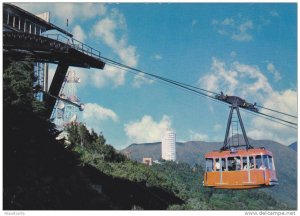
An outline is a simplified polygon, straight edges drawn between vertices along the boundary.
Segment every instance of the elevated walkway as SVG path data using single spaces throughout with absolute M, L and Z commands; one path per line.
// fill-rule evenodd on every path
M 10 58 L 18 61 L 19 60 L 30 59 L 36 62 L 42 62 L 58 64 L 56 71 L 49 89 L 49 94 L 58 97 L 69 66 L 87 68 L 91 68 L 104 69 L 105 64 L 101 59 L 101 53 L 91 47 L 71 38 L 69 38 L 59 34 L 39 35 L 30 34 L 30 33 L 6 31 L 3 34 L 3 52 L 4 58 Z M 55 97 L 47 97 L 46 95 L 45 100 L 48 118 L 50 118 L 53 109 L 56 101 Z
M 35 61 L 42 62 L 53 63 L 57 64 L 62 61 L 67 62 L 69 66 L 88 68 L 94 68 L 103 69 L 105 64 L 101 59 L 101 53 L 93 48 L 78 41 L 74 39 L 71 39 L 59 34 L 43 35 L 36 35 L 27 33 L 19 32 L 3 32 L 3 50 L 5 57 L 10 57 L 17 60 L 21 60 L 25 58 L 29 58 Z

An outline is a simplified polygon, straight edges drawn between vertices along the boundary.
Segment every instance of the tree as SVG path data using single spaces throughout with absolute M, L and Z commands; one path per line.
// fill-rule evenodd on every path
M 89 131 L 83 123 L 73 123 L 69 125 L 68 125 L 66 129 L 69 135 L 69 140 L 73 146 L 75 145 L 83 147 L 85 151 L 80 151 L 80 152 L 84 158 L 88 158 L 84 161 L 88 161 L 94 158 L 100 158 L 106 161 L 111 161 L 120 162 L 125 160 L 125 156 L 121 154 L 117 153 L 113 146 L 106 144 L 105 145 L 106 141 L 102 133 L 97 134 L 94 130 Z
M 101 148 L 105 143 L 106 141 L 104 137 L 101 132 L 99 135 L 92 130 L 91 133 L 89 131 L 83 123 L 74 122 L 69 124 L 65 128 L 69 135 L 69 142 L 73 145 L 79 145 L 91 151 L 97 151 L 97 148 Z

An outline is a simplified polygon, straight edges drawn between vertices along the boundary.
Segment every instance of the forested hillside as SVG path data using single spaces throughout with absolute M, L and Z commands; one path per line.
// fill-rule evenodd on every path
M 114 149 L 110 146 L 106 144 L 101 134 L 98 138 L 94 131 L 89 132 L 82 123 L 70 126 L 69 130 L 71 135 L 82 134 L 73 140 L 70 145 L 80 155 L 82 163 L 89 164 L 96 168 L 102 172 L 115 178 L 120 178 L 125 179 L 142 184 L 151 189 L 159 189 L 169 193 L 174 194 L 183 202 L 176 204 L 169 204 L 168 209 L 179 210 L 191 209 L 198 210 L 211 210 L 216 209 L 221 210 L 225 209 L 236 210 L 268 210 L 291 209 L 288 205 L 278 201 L 273 197 L 268 195 L 262 191 L 256 190 L 218 190 L 202 187 L 203 177 L 203 168 L 199 165 L 191 166 L 187 163 L 181 162 L 171 162 L 163 161 L 159 164 L 154 164 L 153 166 L 149 166 L 127 159 L 123 155 L 116 153 Z M 85 144 L 84 142 L 79 146 L 80 140 L 90 140 Z M 163 200 L 160 193 L 156 199 Z M 101 145 L 92 144 L 100 140 Z
M 89 134 L 89 138 L 68 147 L 54 138 L 59 134 L 54 125 L 44 117 L 44 105 L 34 99 L 33 78 L 33 64 L 29 62 L 15 62 L 4 59 L 3 86 L 3 136 L 3 210 L 85 210 L 92 209 L 96 210 L 115 209 L 123 210 L 136 209 L 166 209 L 169 205 L 183 202 L 173 194 L 160 188 L 150 187 L 139 181 L 132 181 L 127 178 L 117 178 L 109 174 L 105 174 L 89 164 L 89 158 L 85 156 L 94 151 L 98 153 L 93 156 L 102 160 L 99 166 L 108 167 L 110 161 L 114 161 L 117 166 L 119 160 L 123 160 L 124 156 L 117 154 L 112 146 L 106 145 L 104 137 L 94 133 L 88 133 L 86 128 L 76 127 L 75 133 L 71 133 L 70 139 L 75 140 L 79 136 L 87 138 Z M 81 154 L 76 153 L 77 149 L 82 149 Z

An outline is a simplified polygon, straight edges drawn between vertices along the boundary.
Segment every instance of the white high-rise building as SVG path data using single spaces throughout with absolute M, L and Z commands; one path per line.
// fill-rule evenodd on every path
M 173 131 L 169 129 L 164 133 L 164 134 L 162 137 L 162 159 L 166 160 L 170 160 L 175 161 L 176 159 L 176 133 Z

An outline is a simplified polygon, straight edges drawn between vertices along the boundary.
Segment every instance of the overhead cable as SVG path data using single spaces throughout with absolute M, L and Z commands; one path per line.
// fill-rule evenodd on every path
M 256 105 L 257 107 L 271 111 L 282 114 L 288 116 L 295 118 L 297 118 L 297 116 L 292 115 L 278 111 L 268 108 L 258 105 Z
M 110 65 L 111 65 L 120 69 L 124 69 L 129 72 L 132 72 L 137 75 L 142 76 L 141 74 L 144 74 L 146 79 L 156 80 L 160 80 L 165 82 L 166 83 L 171 84 L 182 89 L 187 90 L 189 91 L 208 98 L 218 102 L 223 102 L 223 104 L 228 104 L 224 102 L 216 99 L 215 95 L 219 94 L 208 90 L 207 90 L 194 86 L 180 82 L 163 77 L 153 74 L 145 72 L 139 69 L 128 66 L 112 60 L 104 57 L 102 57 L 102 60 Z M 279 123 L 283 124 L 287 126 L 285 123 L 296 126 L 298 124 L 288 121 L 260 112 L 251 112 L 263 116 L 265 116 L 265 119 L 269 119 L 269 120 L 273 119 L 273 121 Z M 259 107 L 265 109 L 282 114 L 293 117 L 297 118 L 298 117 L 289 114 L 274 110 L 264 107 L 257 105 Z M 214 96 L 208 94 L 206 93 L 214 94 Z M 248 110 L 242 107 L 241 108 L 241 109 L 246 110 Z
M 273 122 L 286 126 L 297 130 L 297 127 L 295 127 L 291 125 L 283 123 L 279 121 L 275 120 L 274 119 L 263 116 L 260 115 L 254 112 L 248 111 L 250 110 L 243 110 L 245 109 L 241 110 L 250 114 L 255 115 L 257 116 Z

